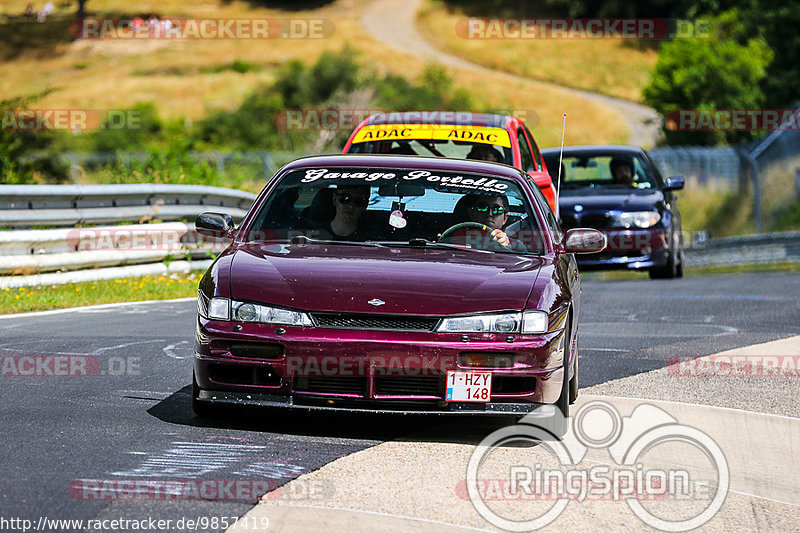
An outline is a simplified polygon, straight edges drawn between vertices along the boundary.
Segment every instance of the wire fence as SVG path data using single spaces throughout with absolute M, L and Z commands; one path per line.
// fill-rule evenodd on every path
M 745 145 L 718 147 L 681 146 L 653 148 L 649 152 L 654 162 L 664 176 L 685 176 L 688 188 L 737 191 L 752 204 L 753 229 L 758 232 L 782 229 L 779 224 L 783 217 L 800 202 L 800 128 L 795 124 L 771 132 Z M 302 153 L 255 151 L 230 152 L 214 150 L 187 152 L 186 156 L 211 168 L 219 179 L 212 185 L 237 186 L 245 178 L 266 182 L 284 163 L 308 154 Z M 69 181 L 78 184 L 84 174 L 110 168 L 120 175 L 120 182 L 130 182 L 136 169 L 154 160 L 151 152 L 123 152 L 109 153 L 78 153 L 68 152 L 56 155 L 49 153 L 26 155 L 26 160 L 35 164 L 50 161 L 56 157 L 69 167 Z
M 729 147 L 660 147 L 649 151 L 654 162 L 664 176 L 682 175 L 687 179 L 687 187 L 704 187 L 712 189 L 724 189 L 738 191 L 752 201 L 753 226 L 756 232 L 771 231 L 777 228 L 786 214 L 797 206 L 800 201 L 800 127 L 796 124 L 784 124 L 782 128 L 775 130 L 747 144 Z

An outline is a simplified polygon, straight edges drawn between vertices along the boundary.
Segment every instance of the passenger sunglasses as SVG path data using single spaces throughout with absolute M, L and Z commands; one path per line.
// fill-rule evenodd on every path
M 503 214 L 507 211 L 504 206 L 491 206 L 483 204 L 473 205 L 472 208 L 477 212 L 485 215 L 488 211 L 493 216 L 498 216 Z
M 338 194 L 337 197 L 340 203 L 346 205 L 352 204 L 358 207 L 365 207 L 368 203 L 368 198 L 361 196 L 348 194 Z

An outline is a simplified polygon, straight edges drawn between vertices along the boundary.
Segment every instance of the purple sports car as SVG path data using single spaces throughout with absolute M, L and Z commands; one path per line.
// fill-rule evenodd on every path
M 545 404 L 566 414 L 578 391 L 577 334 L 581 284 L 573 253 L 600 251 L 606 238 L 597 230 L 576 228 L 562 234 L 539 188 L 525 172 L 503 164 L 429 157 L 368 155 L 336 155 L 302 158 L 283 167 L 267 185 L 237 229 L 228 215 L 204 212 L 195 223 L 200 233 L 228 238 L 231 243 L 207 271 L 199 286 L 192 404 L 197 415 L 208 416 L 217 405 L 250 405 L 304 409 L 445 414 L 523 415 Z

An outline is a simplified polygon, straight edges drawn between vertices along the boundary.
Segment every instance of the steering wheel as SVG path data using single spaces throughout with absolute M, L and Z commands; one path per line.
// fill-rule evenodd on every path
M 450 238 L 456 231 L 467 229 L 477 229 L 487 234 L 487 237 L 493 230 L 484 224 L 476 222 L 463 222 L 452 226 L 447 229 L 441 234 L 437 240 L 437 242 L 442 242 Z
M 463 222 L 450 227 L 441 234 L 437 240 L 437 242 L 447 242 L 452 237 L 454 233 L 461 230 L 474 229 L 480 230 L 483 233 L 482 237 L 488 245 L 488 249 L 493 250 L 506 250 L 508 249 L 490 237 L 490 235 L 493 229 L 481 223 L 475 222 Z

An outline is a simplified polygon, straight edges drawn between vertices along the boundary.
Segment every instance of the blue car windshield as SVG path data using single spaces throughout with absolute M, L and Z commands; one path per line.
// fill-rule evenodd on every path
M 445 243 L 497 252 L 542 253 L 544 249 L 543 236 L 531 204 L 518 184 L 512 180 L 483 175 L 412 169 L 372 168 L 307 168 L 284 175 L 254 216 L 246 234 L 248 239 L 291 240 L 301 236 L 311 240 L 331 241 L 408 243 L 412 242 Z
M 589 188 L 598 189 L 612 188 L 617 189 L 651 189 L 657 186 L 655 178 L 649 170 L 649 167 L 639 154 L 606 152 L 596 153 L 565 153 L 562 161 L 561 174 L 561 186 L 564 191 Z M 545 158 L 548 169 L 554 182 L 558 179 L 558 154 L 546 154 Z

